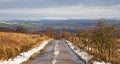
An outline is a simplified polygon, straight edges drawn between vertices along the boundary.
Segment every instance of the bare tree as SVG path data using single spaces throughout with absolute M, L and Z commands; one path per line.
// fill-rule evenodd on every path
M 46 28 L 46 35 L 53 38 L 54 36 L 54 29 L 50 27 L 48 28 Z
M 95 25 L 94 30 L 92 36 L 92 44 L 96 45 L 98 53 L 100 53 L 108 51 L 108 55 L 109 59 L 110 60 L 111 55 L 110 57 L 111 53 L 112 49 L 113 51 L 113 44 L 114 44 L 117 33 L 117 29 L 115 25 L 113 24 L 108 23 L 104 21 L 100 21 Z
M 29 33 L 29 31 L 25 28 L 21 26 L 19 26 L 16 28 L 16 32 L 23 33 Z

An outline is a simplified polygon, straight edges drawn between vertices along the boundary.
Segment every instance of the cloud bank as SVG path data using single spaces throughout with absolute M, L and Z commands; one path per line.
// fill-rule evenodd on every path
M 120 18 L 120 1 L 118 0 L 109 0 L 111 1 L 105 0 L 91 0 L 93 1 L 85 0 L 28 0 L 30 1 L 26 0 L 0 0 L 0 18 Z

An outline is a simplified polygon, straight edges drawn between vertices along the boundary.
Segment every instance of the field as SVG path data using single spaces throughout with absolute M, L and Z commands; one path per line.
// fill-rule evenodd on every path
M 44 40 L 50 39 L 46 36 L 41 36 L 36 34 L 32 34 L 18 33 L 3 32 L 0 32 L 0 60 L 8 60 L 9 58 L 13 58 L 17 56 L 19 54 L 23 52 L 25 52 L 37 46 Z

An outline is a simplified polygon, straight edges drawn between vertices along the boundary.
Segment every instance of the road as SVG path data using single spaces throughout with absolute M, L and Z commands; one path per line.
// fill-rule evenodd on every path
M 82 60 L 80 60 L 80 59 L 70 48 L 65 41 L 59 40 L 52 40 L 47 46 L 45 50 L 38 56 L 29 63 L 32 64 L 84 64 Z

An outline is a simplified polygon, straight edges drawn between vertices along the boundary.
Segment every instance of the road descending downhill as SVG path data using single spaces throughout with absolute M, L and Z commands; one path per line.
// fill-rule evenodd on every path
M 76 54 L 76 53 L 72 51 L 66 42 L 62 40 L 52 40 L 47 46 L 45 50 L 38 56 L 29 63 L 32 64 L 83 64 L 85 63 L 81 60 L 80 59 Z

